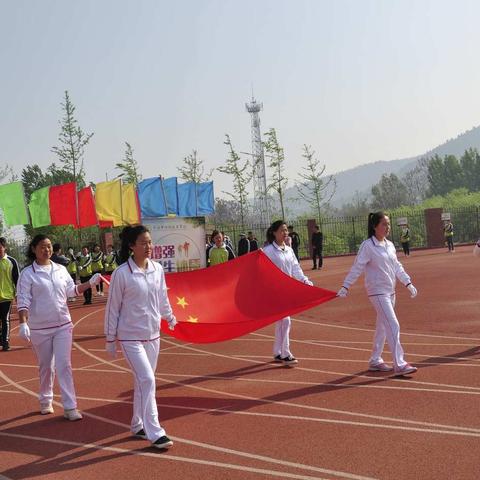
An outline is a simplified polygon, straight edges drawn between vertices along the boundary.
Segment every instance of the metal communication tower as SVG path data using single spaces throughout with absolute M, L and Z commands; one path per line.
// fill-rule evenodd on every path
M 252 153 L 253 163 L 254 201 L 254 207 L 260 224 L 265 225 L 270 222 L 270 213 L 267 196 L 266 175 L 264 152 L 263 144 L 261 139 L 260 122 L 259 112 L 263 109 L 263 103 L 257 103 L 253 96 L 251 102 L 245 104 L 247 110 L 251 116 Z

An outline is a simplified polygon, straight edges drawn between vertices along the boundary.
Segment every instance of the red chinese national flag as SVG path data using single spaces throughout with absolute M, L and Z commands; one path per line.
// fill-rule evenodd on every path
M 285 317 L 313 307 L 330 300 L 336 296 L 335 292 L 306 285 L 287 275 L 277 268 L 261 250 L 213 267 L 194 271 L 167 275 L 168 296 L 178 323 L 173 331 L 169 330 L 166 321 L 162 322 L 162 332 L 187 342 L 198 343 L 207 343 L 223 341 L 238 337 L 257 330 Z
M 96 213 L 93 193 L 91 187 L 85 187 L 78 192 L 78 199 L 79 221 L 79 227 L 81 228 L 98 225 L 98 221 Z
M 77 222 L 76 209 L 76 184 L 72 182 L 63 185 L 50 187 L 49 192 L 49 202 L 51 223 L 50 224 L 54 226 L 67 225 L 72 225 L 76 226 Z

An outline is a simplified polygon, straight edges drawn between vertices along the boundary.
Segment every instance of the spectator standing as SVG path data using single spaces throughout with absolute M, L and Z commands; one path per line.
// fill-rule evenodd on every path
M 250 231 L 249 230 L 247 239 L 248 238 L 250 246 L 250 252 L 252 252 L 258 250 L 258 240 L 254 237 L 253 232 Z
M 232 248 L 224 242 L 223 234 L 217 230 L 213 230 L 211 237 L 212 245 L 207 248 L 206 256 L 207 258 L 207 267 L 216 265 L 222 263 L 224 263 L 235 258 Z
M 288 226 L 288 234 L 291 239 L 291 245 L 290 245 L 294 253 L 297 260 L 298 262 L 299 260 L 299 255 L 300 237 L 297 232 L 294 231 L 294 227 L 292 226 Z
M 454 229 L 453 224 L 450 220 L 446 220 L 444 224 L 444 229 L 443 227 L 445 239 L 447 243 L 448 249 L 449 252 L 453 253 L 455 249 L 454 248 L 453 238 L 454 234 Z
M 1 342 L 3 351 L 8 351 L 10 348 L 9 342 L 10 332 L 10 313 L 12 301 L 15 297 L 17 283 L 19 276 L 19 268 L 17 260 L 7 254 L 7 242 L 4 237 L 0 237 L 0 310 L 1 332 Z
M 238 256 L 241 256 L 249 253 L 250 251 L 250 243 L 245 234 L 246 233 L 241 233 L 240 235 L 240 239 L 238 243 Z
M 319 225 L 315 225 L 311 240 L 312 246 L 313 270 L 317 269 L 317 257 L 318 259 L 318 269 L 321 269 L 323 265 L 323 234 L 320 230 Z

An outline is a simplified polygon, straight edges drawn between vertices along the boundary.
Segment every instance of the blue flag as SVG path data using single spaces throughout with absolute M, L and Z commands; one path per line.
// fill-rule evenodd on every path
M 194 182 L 189 182 L 178 185 L 178 215 L 182 217 L 193 217 L 197 216 L 197 184 Z
M 200 216 L 214 214 L 214 200 L 213 181 L 210 181 L 197 184 L 197 215 Z
M 167 210 L 166 201 L 160 177 L 154 177 L 152 178 L 146 179 L 140 182 L 137 187 L 141 213 L 141 217 L 156 217 L 167 216 Z

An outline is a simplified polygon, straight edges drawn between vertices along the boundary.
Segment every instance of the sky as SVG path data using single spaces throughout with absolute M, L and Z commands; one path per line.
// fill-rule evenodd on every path
M 480 2 L 473 0 L 189 0 L 56 0 L 0 0 L 0 167 L 9 163 L 18 174 L 27 165 L 37 164 L 43 169 L 57 160 L 50 148 L 58 144 L 64 90 L 68 90 L 79 124 L 86 133 L 95 133 L 85 151 L 86 180 L 96 183 L 116 176 L 115 164 L 124 158 L 125 141 L 131 143 L 143 177 L 176 175 L 183 158 L 195 149 L 208 170 L 222 165 L 228 155 L 223 136 L 228 133 L 237 151 L 251 152 L 250 117 L 244 106 L 252 95 L 265 106 L 261 114 L 262 133 L 273 127 L 285 152 L 285 168 L 291 186 L 303 166 L 302 144 L 310 144 L 331 174 L 362 164 L 419 155 L 480 123 L 480 102 L 479 35 Z M 230 176 L 216 172 L 213 177 L 217 197 L 232 189 Z

